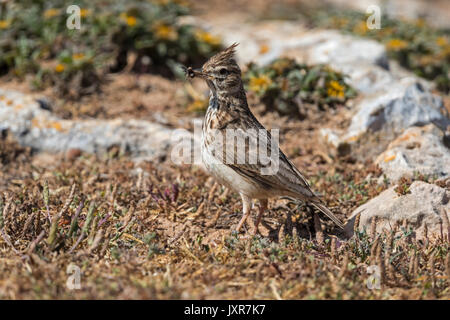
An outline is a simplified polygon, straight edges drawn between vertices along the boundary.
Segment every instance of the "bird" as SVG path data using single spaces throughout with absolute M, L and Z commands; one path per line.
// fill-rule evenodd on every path
M 242 79 L 241 70 L 236 60 L 236 48 L 239 43 L 235 43 L 208 59 L 201 68 L 197 69 L 190 67 L 184 69 L 187 77 L 192 78 L 198 77 L 206 81 L 210 91 L 209 104 L 202 125 L 201 154 L 203 163 L 207 170 L 218 182 L 239 194 L 242 199 L 243 215 L 235 229 L 238 233 L 250 215 L 253 199 L 259 200 L 260 204 L 259 212 L 254 226 L 253 235 L 258 233 L 258 226 L 265 211 L 268 207 L 268 198 L 288 196 L 311 204 L 327 216 L 339 227 L 343 229 L 344 225 L 322 202 L 320 198 L 312 191 L 309 183 L 303 175 L 277 146 L 272 144 L 272 135 L 254 116 L 249 107 Z M 267 161 L 263 162 L 259 157 L 255 160 L 255 150 L 250 147 L 255 145 L 259 148 L 266 148 L 258 150 L 258 154 L 271 154 L 271 161 L 277 161 L 274 172 L 264 172 L 268 167 Z

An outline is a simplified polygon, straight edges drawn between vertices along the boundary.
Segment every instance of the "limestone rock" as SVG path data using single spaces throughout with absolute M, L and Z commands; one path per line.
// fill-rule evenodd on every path
M 173 130 L 162 125 L 142 120 L 64 120 L 57 117 L 47 108 L 42 108 L 40 103 L 31 96 L 12 91 L 0 89 L 0 132 L 6 130 L 13 135 L 20 145 L 32 147 L 35 151 L 58 152 L 66 152 L 70 150 L 78 150 L 82 152 L 101 154 L 106 152 L 112 147 L 119 147 L 121 151 L 127 153 L 135 160 L 144 159 L 158 159 L 166 157 L 171 146 L 177 142 L 172 139 Z
M 411 79 L 405 79 L 395 86 L 389 87 L 384 92 L 369 96 L 356 105 L 356 111 L 345 137 L 356 137 L 368 131 L 377 131 L 382 130 L 395 136 L 397 134 L 412 126 L 422 126 L 431 123 L 435 123 L 443 130 L 450 124 L 450 120 L 441 113 L 445 109 L 442 100 L 439 96 L 433 94 L 427 90 L 419 83 L 414 81 L 411 84 Z
M 384 229 L 391 230 L 397 222 L 402 222 L 405 218 L 410 226 L 411 226 L 419 238 L 423 235 L 423 229 L 425 224 L 427 225 L 429 234 L 436 236 L 440 234 L 440 225 L 442 222 L 442 212 L 450 213 L 450 192 L 436 185 L 427 183 L 420 181 L 415 181 L 409 187 L 410 193 L 403 195 L 397 194 L 395 190 L 396 186 L 391 187 L 355 210 L 352 214 L 346 226 L 347 231 L 351 232 L 356 215 L 360 213 L 360 217 L 359 230 L 363 229 L 370 230 L 371 219 L 377 216 L 377 232 L 380 233 Z
M 415 173 L 434 176 L 439 179 L 450 177 L 450 149 L 445 146 L 443 142 L 443 134 L 434 125 L 429 125 L 424 127 L 413 127 L 408 129 L 396 139 L 390 143 L 386 151 L 379 155 L 376 162 L 391 181 L 396 181 L 403 176 L 413 177 Z

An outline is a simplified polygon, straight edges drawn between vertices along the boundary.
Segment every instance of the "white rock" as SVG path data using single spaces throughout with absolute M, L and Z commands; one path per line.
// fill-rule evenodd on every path
M 350 64 L 359 64 L 387 66 L 388 62 L 385 47 L 377 41 L 345 35 L 333 30 L 308 30 L 299 22 L 271 20 L 254 23 L 237 23 L 228 19 L 222 20 L 207 21 L 197 20 L 197 23 L 202 25 L 213 33 L 221 36 L 225 45 L 230 45 L 235 42 L 239 42 L 240 46 L 237 54 L 238 62 L 243 63 L 254 62 L 264 65 L 281 56 L 287 56 L 295 58 L 302 62 L 310 64 L 326 64 L 340 68 Z M 261 50 L 264 46 L 265 50 Z
M 450 177 L 450 150 L 443 144 L 443 134 L 433 125 L 429 125 L 424 127 L 413 127 L 408 129 L 396 139 L 390 143 L 386 151 L 379 155 L 375 162 L 376 162 L 391 181 L 396 181 L 403 176 L 413 177 L 415 173 L 420 173 L 426 175 L 430 175 L 440 179 Z
M 378 131 L 383 130 L 390 136 L 395 136 L 412 126 L 422 126 L 433 122 L 443 130 L 450 124 L 450 120 L 443 115 L 444 106 L 441 98 L 431 93 L 427 90 L 419 83 L 410 78 L 405 78 L 396 85 L 388 87 L 381 93 L 374 94 L 365 98 L 356 105 L 356 112 L 352 119 L 351 124 L 344 138 L 357 137 L 369 131 Z
M 346 226 L 347 231 L 353 230 L 353 226 L 356 215 L 360 213 L 360 217 L 359 230 L 365 229 L 369 231 L 372 219 L 377 216 L 377 232 L 380 233 L 385 229 L 389 231 L 398 221 L 402 222 L 405 218 L 418 237 L 422 236 L 424 225 L 426 224 L 430 234 L 436 236 L 440 234 L 441 212 L 446 211 L 446 214 L 450 213 L 450 192 L 436 185 L 427 183 L 420 181 L 415 181 L 409 186 L 410 193 L 403 195 L 399 195 L 395 191 L 396 186 L 389 188 L 376 197 L 356 209 L 352 214 Z
M 27 95 L 14 91 L 0 89 L 0 132 L 7 129 L 22 146 L 29 146 L 38 151 L 57 152 L 62 152 L 72 149 L 79 149 L 85 152 L 98 154 L 105 153 L 111 146 L 119 146 L 122 151 L 129 153 L 131 157 L 137 160 L 163 158 L 167 156 L 171 147 L 179 141 L 173 139 L 173 130 L 159 124 L 141 120 L 64 120 L 57 117 L 48 110 L 42 109 L 32 96 Z

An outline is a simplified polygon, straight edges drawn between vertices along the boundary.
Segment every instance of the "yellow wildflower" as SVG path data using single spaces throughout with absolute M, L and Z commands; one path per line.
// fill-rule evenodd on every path
M 75 60 L 80 60 L 84 58 L 86 56 L 82 53 L 75 53 L 72 55 L 72 59 Z
M 9 27 L 10 25 L 10 21 L 6 20 L 0 20 L 0 29 L 5 29 Z
M 155 34 L 157 38 L 165 40 L 175 40 L 178 38 L 178 34 L 176 30 L 171 26 L 164 24 L 157 24 L 157 26 L 155 28 Z
M 132 16 L 128 16 L 126 20 L 127 25 L 130 26 L 135 26 L 137 22 L 137 21 L 136 17 Z
M 194 101 L 187 106 L 187 111 L 190 112 L 205 112 L 208 106 L 208 100 L 206 99 L 195 99 Z
M 58 64 L 57 66 L 56 64 L 55 71 L 59 73 L 60 73 L 64 71 L 65 70 L 65 66 L 62 64 Z
M 408 45 L 409 44 L 405 41 L 400 39 L 391 39 L 386 45 L 388 50 L 393 50 L 395 51 L 400 50 L 406 48 Z
M 354 29 L 353 27 L 353 32 L 355 32 L 357 34 L 364 35 L 370 29 L 368 29 L 366 21 L 362 21 L 355 25 Z
M 272 83 L 272 80 L 266 75 L 264 74 L 257 77 L 253 77 L 250 79 L 249 88 L 252 91 L 259 93 L 267 90 L 268 88 Z
M 80 15 L 81 17 L 85 17 L 89 15 L 90 15 L 90 10 L 83 8 L 80 10 Z
M 195 33 L 195 38 L 196 36 L 197 40 L 207 43 L 211 45 L 216 46 L 220 45 L 221 41 L 220 37 L 216 36 L 213 36 L 211 33 L 203 31 L 204 30 L 197 30 Z
M 131 16 L 125 13 L 121 13 L 119 17 L 123 21 L 129 26 L 131 27 L 135 26 L 137 22 L 137 18 L 133 16 Z
M 448 41 L 446 37 L 442 36 L 440 38 L 439 36 L 436 40 L 436 44 L 443 47 L 443 46 L 447 45 Z
M 52 18 L 59 15 L 60 11 L 61 10 L 57 9 L 52 8 L 47 10 L 44 13 L 44 17 L 48 19 L 51 18 Z
M 345 87 L 335 80 L 333 80 L 327 83 L 327 92 L 328 96 L 341 99 L 345 97 L 345 95 L 344 91 Z

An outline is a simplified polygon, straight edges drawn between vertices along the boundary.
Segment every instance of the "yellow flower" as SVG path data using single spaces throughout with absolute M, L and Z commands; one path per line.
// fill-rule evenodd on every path
M 221 41 L 220 37 L 216 36 L 214 36 L 208 32 L 206 32 L 202 30 L 197 30 L 195 33 L 195 38 L 196 36 L 197 40 L 207 43 L 211 45 L 216 46 L 220 45 Z
M 443 47 L 443 46 L 447 45 L 448 41 L 446 37 L 442 36 L 440 38 L 439 36 L 436 40 L 436 44 Z
M 57 9 L 52 8 L 47 10 L 44 13 L 44 17 L 48 19 L 51 18 L 52 18 L 59 15 L 60 11 L 61 10 Z
M 257 77 L 253 77 L 250 79 L 249 88 L 252 91 L 259 93 L 267 90 L 268 88 L 272 83 L 272 80 L 266 75 L 264 74 Z
M 136 25 L 137 21 L 137 18 L 133 16 L 131 16 L 125 13 L 121 13 L 119 17 L 120 17 L 120 19 L 124 21 L 127 25 L 131 27 Z
M 72 55 L 72 59 L 75 60 L 79 60 L 84 58 L 86 56 L 82 53 L 75 53 Z
M 354 29 L 353 27 L 353 32 L 358 33 L 356 34 L 364 35 L 370 29 L 368 29 L 366 21 L 362 21 L 355 25 Z
M 64 71 L 65 70 L 65 66 L 62 64 L 58 64 L 57 66 L 56 64 L 55 71 L 59 73 L 60 73 Z
M 190 112 L 205 112 L 208 106 L 208 102 L 209 103 L 207 99 L 195 99 L 194 101 L 187 106 L 187 111 Z
M 85 17 L 89 15 L 90 15 L 90 10 L 83 8 L 80 10 L 80 15 L 81 17 Z
M 5 29 L 9 27 L 10 25 L 10 21 L 8 20 L 0 20 L 0 29 Z
M 405 48 L 409 45 L 408 44 L 406 41 L 399 39 L 391 39 L 386 45 L 388 50 L 392 50 L 397 51 Z
M 132 16 L 128 16 L 126 20 L 127 25 L 130 26 L 135 26 L 137 22 L 137 21 L 136 17 Z
M 178 34 L 176 30 L 171 26 L 164 24 L 157 24 L 157 25 L 155 28 L 155 33 L 157 38 L 165 40 L 175 40 L 178 38 Z
M 327 83 L 327 92 L 328 96 L 341 99 L 345 97 L 345 95 L 344 91 L 345 87 L 335 80 L 333 80 Z

